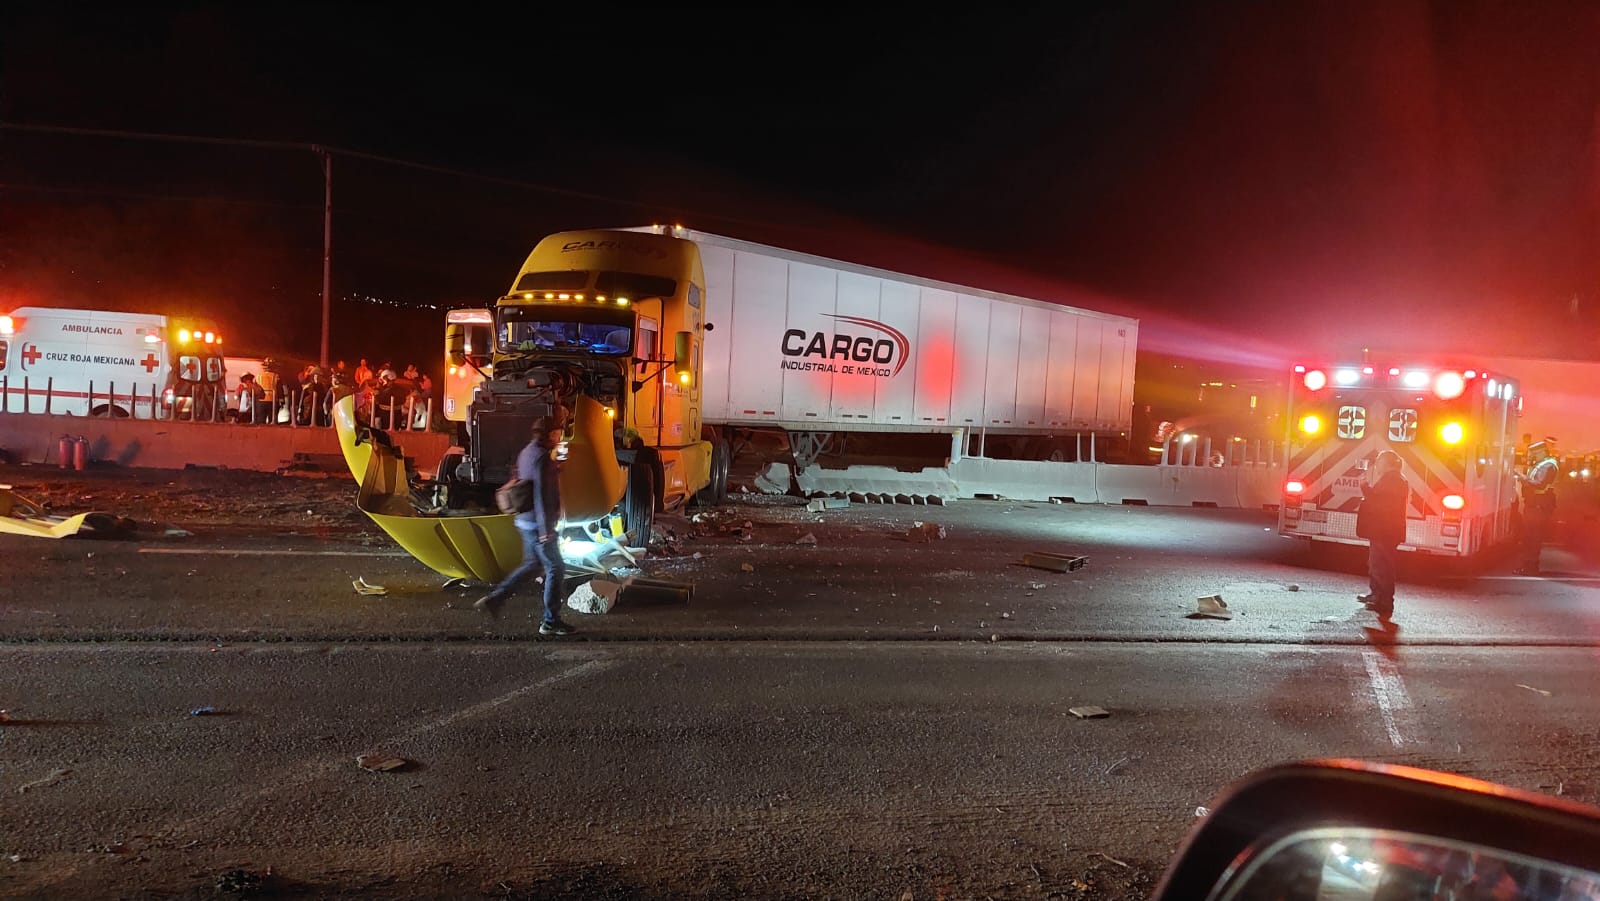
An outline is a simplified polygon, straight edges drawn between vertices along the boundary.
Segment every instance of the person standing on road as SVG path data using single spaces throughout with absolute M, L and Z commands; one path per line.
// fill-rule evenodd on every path
M 1544 440 L 1530 444 L 1528 448 L 1529 472 L 1515 474 L 1522 491 L 1522 564 L 1514 572 L 1524 575 L 1539 575 L 1542 546 L 1548 533 L 1556 505 L 1555 486 L 1559 472 L 1559 463 L 1555 455 L 1554 439 L 1547 436 Z
M 1369 591 L 1356 599 L 1383 618 L 1391 617 L 1393 609 L 1399 546 L 1406 538 L 1406 513 L 1409 500 L 1409 486 L 1401 472 L 1402 464 L 1400 457 L 1394 451 L 1384 450 L 1377 455 L 1363 489 L 1363 497 L 1357 515 L 1356 534 L 1368 540 Z
M 560 417 L 545 416 L 534 421 L 531 441 L 523 448 L 516 461 L 514 475 L 532 484 L 532 508 L 515 515 L 514 523 L 521 533 L 523 548 L 522 564 L 473 605 L 477 609 L 497 618 L 507 598 L 542 569 L 544 574 L 543 589 L 543 617 L 539 630 L 540 635 L 567 635 L 576 631 L 560 618 L 565 572 L 557 531 L 562 509 L 558 481 L 558 466 L 554 454 L 562 438 L 564 423 Z

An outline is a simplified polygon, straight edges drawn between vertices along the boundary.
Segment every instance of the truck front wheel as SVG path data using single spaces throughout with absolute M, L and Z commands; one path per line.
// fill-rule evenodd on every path
M 623 517 L 630 544 L 636 547 L 647 547 L 652 534 L 656 503 L 654 469 L 643 460 L 636 460 L 628 469 L 627 481 L 623 502 Z

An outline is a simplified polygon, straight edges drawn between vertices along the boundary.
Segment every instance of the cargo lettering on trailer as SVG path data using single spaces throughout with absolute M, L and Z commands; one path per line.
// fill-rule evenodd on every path
M 879 377 L 892 377 L 900 372 L 906 362 L 910 341 L 901 331 L 879 321 L 849 316 L 825 314 L 836 320 L 878 330 L 888 337 L 842 333 L 813 332 L 792 328 L 784 332 L 780 350 L 787 357 L 822 357 L 828 360 L 844 359 L 857 363 L 882 363 L 882 368 L 860 369 L 850 366 L 835 368 L 831 365 L 823 371 L 851 374 L 869 374 Z M 782 369 L 808 371 L 822 368 L 821 364 L 800 366 L 786 360 L 781 362 Z M 895 363 L 893 369 L 886 368 L 889 363 Z

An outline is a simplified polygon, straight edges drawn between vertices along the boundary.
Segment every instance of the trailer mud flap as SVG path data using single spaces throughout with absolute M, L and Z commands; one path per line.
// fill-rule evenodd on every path
M 344 397 L 335 406 L 335 423 L 346 462 L 358 484 L 357 507 L 418 561 L 446 577 L 488 582 L 499 581 L 522 561 L 521 538 L 510 515 L 497 513 L 444 516 L 423 514 L 413 506 L 405 461 L 399 449 L 361 429 L 354 416 L 354 397 Z M 622 495 L 625 474 L 615 461 L 608 416 L 595 400 L 583 396 L 574 410 L 574 433 L 562 471 L 563 502 L 569 522 L 589 521 L 610 512 Z

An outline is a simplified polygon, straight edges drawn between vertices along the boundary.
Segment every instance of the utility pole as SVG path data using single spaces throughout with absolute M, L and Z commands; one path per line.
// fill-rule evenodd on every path
M 329 366 L 329 347 L 331 296 L 332 178 L 331 162 L 333 157 L 326 147 L 318 145 L 314 149 L 321 155 L 324 177 L 324 231 L 322 277 L 322 312 L 320 353 L 319 366 L 325 369 Z

